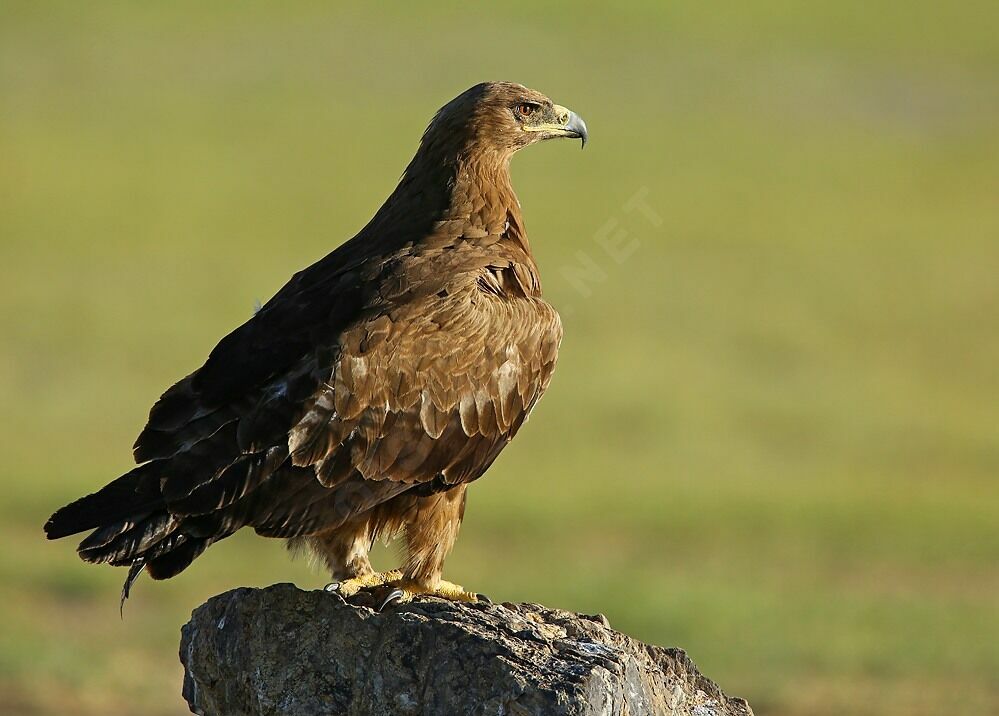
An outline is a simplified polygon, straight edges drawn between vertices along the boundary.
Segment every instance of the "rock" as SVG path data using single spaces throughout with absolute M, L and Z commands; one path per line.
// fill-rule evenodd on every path
M 647 645 L 610 629 L 605 617 L 580 615 L 532 604 L 461 604 L 428 597 L 378 613 L 368 607 L 349 604 L 336 594 L 320 591 L 305 592 L 287 583 L 263 589 L 240 588 L 218 596 L 196 609 L 190 622 L 183 627 L 180 657 L 185 669 L 183 693 L 194 713 L 210 716 L 253 715 L 439 715 L 554 716 L 667 714 L 700 716 L 749 715 L 753 713 L 744 700 L 728 697 L 698 670 L 682 650 Z

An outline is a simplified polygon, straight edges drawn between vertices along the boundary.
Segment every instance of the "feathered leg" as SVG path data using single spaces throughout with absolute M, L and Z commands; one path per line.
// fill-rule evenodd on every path
M 482 595 L 467 591 L 461 586 L 442 579 L 443 562 L 455 543 L 465 507 L 466 485 L 460 485 L 449 490 L 422 497 L 414 498 L 405 515 L 407 556 L 400 579 L 391 581 L 387 585 L 395 588 L 386 598 L 382 607 L 390 603 L 410 601 L 414 596 L 423 594 L 461 601 L 489 601 Z
M 295 549 L 304 543 L 305 547 L 325 562 L 330 571 L 332 582 L 325 587 L 329 591 L 335 591 L 346 597 L 352 596 L 362 589 L 381 585 L 401 577 L 401 572 L 397 570 L 383 573 L 375 572 L 368 557 L 375 536 L 372 530 L 370 514 L 352 519 L 330 531 L 289 541 L 289 547 Z

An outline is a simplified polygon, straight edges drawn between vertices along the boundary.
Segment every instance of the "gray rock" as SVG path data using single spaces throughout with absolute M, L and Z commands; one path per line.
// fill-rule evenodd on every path
M 752 715 L 744 700 L 728 697 L 698 670 L 682 650 L 647 645 L 610 629 L 605 617 L 574 614 L 533 604 L 462 604 L 427 598 L 377 612 L 368 607 L 349 604 L 335 594 L 319 591 L 306 592 L 286 583 L 263 589 L 241 588 L 219 595 L 197 609 L 183 629 L 180 656 L 185 669 L 183 693 L 193 712 L 207 716 L 262 715 L 438 715 L 553 716 L 670 714 L 699 716 Z

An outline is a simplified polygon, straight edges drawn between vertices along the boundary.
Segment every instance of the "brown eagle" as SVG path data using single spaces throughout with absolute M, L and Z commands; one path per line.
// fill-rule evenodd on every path
M 421 593 L 468 601 L 478 596 L 442 579 L 443 561 L 456 540 L 469 484 L 480 477 L 515 435 L 551 381 L 562 332 L 559 316 L 545 300 L 508 168 L 515 151 L 541 140 L 563 137 L 587 139 L 586 125 L 577 115 L 538 92 L 510 82 L 477 84 L 445 105 L 433 119 L 396 189 L 362 231 L 324 258 L 297 274 L 248 321 L 223 338 L 200 368 L 169 389 L 154 406 L 133 450 L 138 466 L 99 490 L 58 510 L 44 526 L 50 540 L 92 529 L 77 549 L 83 561 L 130 567 L 121 599 L 144 568 L 154 580 L 175 577 L 211 544 L 247 526 L 264 536 L 286 538 L 322 557 L 343 595 L 384 584 L 398 601 Z M 376 574 L 367 557 L 374 539 L 405 536 L 406 558 L 400 570 Z

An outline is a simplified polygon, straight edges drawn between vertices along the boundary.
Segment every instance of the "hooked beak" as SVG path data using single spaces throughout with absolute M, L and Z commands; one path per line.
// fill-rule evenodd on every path
M 588 134 L 586 125 L 582 118 L 574 112 L 560 105 L 553 105 L 547 120 L 536 124 L 523 126 L 524 131 L 545 133 L 544 139 L 560 137 L 581 139 L 581 146 L 585 146 L 588 138 Z
M 585 147 L 588 137 L 587 128 L 583 119 L 574 112 L 569 111 L 569 117 L 565 125 L 565 129 L 571 138 L 579 138 L 581 141 L 581 148 Z

